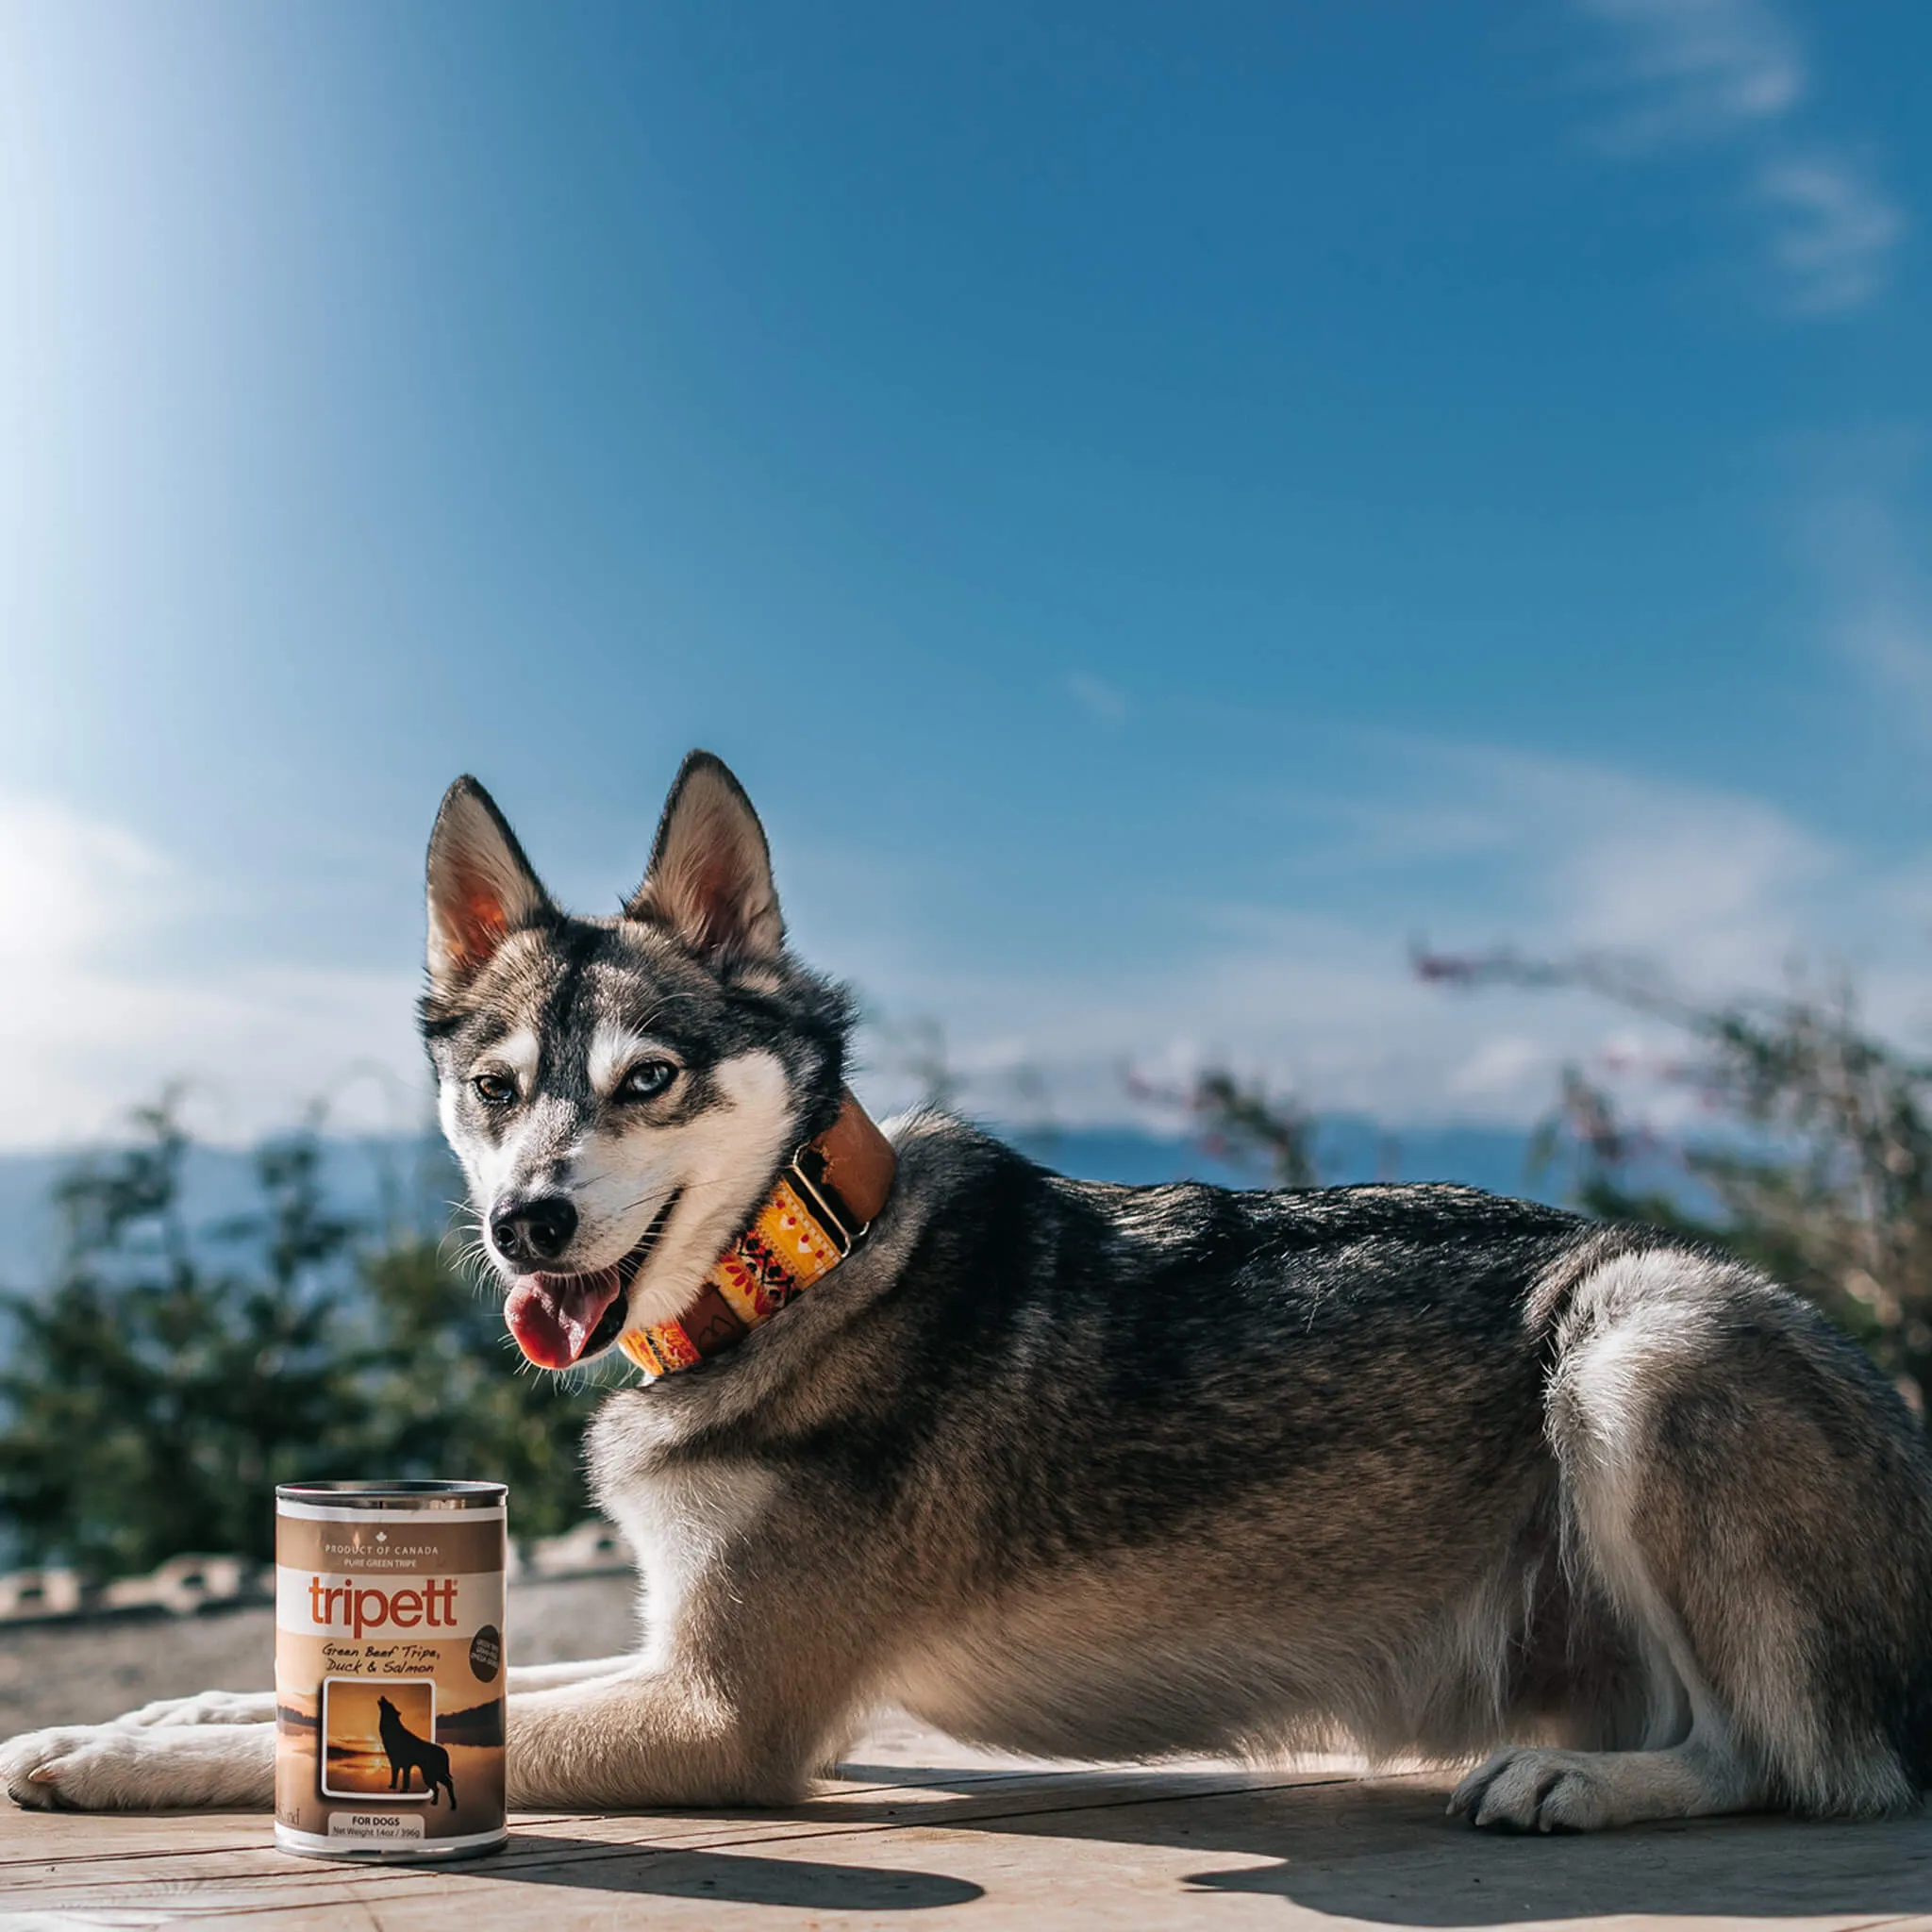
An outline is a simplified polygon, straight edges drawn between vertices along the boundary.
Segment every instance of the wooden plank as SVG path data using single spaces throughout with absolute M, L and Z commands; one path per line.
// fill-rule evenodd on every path
M 321 1923 L 353 1907 L 375 1908 L 387 1932 L 448 1924 L 468 1914 L 494 1926 L 557 1929 L 633 1921 L 647 1905 L 650 1924 L 729 1927 L 808 1924 L 823 1929 L 919 1921 L 930 1914 L 979 1926 L 1131 1927 L 1406 1925 L 1588 1925 L 1612 1915 L 1620 1925 L 1779 1926 L 1786 1932 L 1848 1932 L 1851 1927 L 1911 1924 L 1911 1915 L 1811 1910 L 1767 1884 L 1760 1870 L 1699 1872 L 1699 1849 L 1717 1827 L 1698 1827 L 1672 1856 L 1632 1854 L 1650 1835 L 1583 1840 L 1458 1840 L 1484 1872 L 1429 1857 L 1416 1870 L 1389 1862 L 1386 1833 L 1410 1822 L 1371 1803 L 1364 1817 L 1303 1821 L 1310 1834 L 1338 1824 L 1346 1843 L 1325 1857 L 1283 1863 L 1278 1840 L 1262 1850 L 1228 1851 L 1227 1838 L 1252 1843 L 1240 1823 L 1203 1816 L 1182 1800 L 1170 1819 L 1157 1801 L 1133 1826 L 1117 1817 L 1075 1839 L 1058 1835 L 1043 1813 L 1029 1814 L 1034 1828 L 1017 1837 L 904 1828 L 736 1847 L 639 1852 L 621 1861 L 537 1866 L 488 1860 L 462 1873 L 356 1874 L 323 1898 L 239 1889 L 202 1903 L 209 1912 Z M 1834 1847 L 1797 1846 L 1801 1867 L 1834 1884 L 1847 1875 Z M 1802 1826 L 1768 1825 L 1789 1841 L 1807 1836 Z M 1467 1880 L 1486 1874 L 1495 1881 L 1481 1896 Z M 191 1903 L 179 1894 L 152 1901 L 178 1908 Z
M 512 1845 L 489 1861 L 492 1873 L 620 1861 L 686 1848 L 720 1849 L 833 1837 L 871 1836 L 930 1826 L 943 1803 L 948 1824 L 1019 1818 L 1144 1801 L 1154 1778 L 1167 1795 L 1253 1790 L 1264 1781 L 1241 1771 L 1182 1775 L 1134 1770 L 1107 1774 L 1029 1771 L 960 1773 L 958 1784 L 926 1781 L 896 1786 L 856 1784 L 787 1813 L 590 1814 L 568 1820 L 516 1820 Z M 156 1887 L 202 1882 L 217 1888 L 251 1887 L 273 1879 L 284 1893 L 326 1897 L 368 1868 L 327 1861 L 285 1858 L 270 1846 L 266 1818 L 237 1841 L 236 1820 L 188 1816 L 163 1821 L 93 1820 L 34 1813 L 42 1840 L 68 1828 L 142 1823 L 175 1827 L 179 1834 L 174 1855 L 145 1848 L 137 1858 L 98 1847 L 91 1856 L 58 1857 L 63 1897 L 98 1906 Z M 442 1883 L 443 1867 L 395 1867 L 382 1875 L 392 1895 Z M 204 1840 L 217 1824 L 229 1827 L 213 1845 Z M 41 1847 L 22 1847 L 27 1857 L 38 1857 Z
M 1130 1926 L 1565 1925 L 1780 1926 L 1783 1932 L 1851 1932 L 1852 1927 L 1932 1928 L 1932 1826 L 1924 1818 L 1874 1826 L 1814 1826 L 1770 1819 L 1710 1822 L 1584 1839 L 1496 1840 L 1443 1819 L 1440 1776 L 1346 1776 L 1332 1766 L 1292 1775 L 1218 1770 L 1070 1770 L 1004 1764 L 900 1727 L 858 1753 L 866 1774 L 791 1812 L 520 1819 L 511 1852 L 458 1868 L 362 1868 L 287 1858 L 267 1847 L 267 1820 L 228 1816 L 131 1819 L 8 1813 L 0 1824 L 0 1911 L 73 1912 L 131 1924 L 150 1917 L 380 1924 L 389 1932 L 462 1921 L 558 1932 L 622 1921 L 735 1928 L 957 1922 L 977 1925 Z

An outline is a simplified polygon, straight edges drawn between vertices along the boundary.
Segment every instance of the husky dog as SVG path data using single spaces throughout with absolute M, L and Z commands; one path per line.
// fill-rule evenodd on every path
M 552 1808 L 779 1804 L 796 1799 L 873 1707 L 893 1701 L 958 1738 L 1026 1754 L 1125 1758 L 1333 1746 L 1480 1763 L 1449 1803 L 1478 1826 L 1576 1830 L 1774 1806 L 1811 1816 L 1877 1817 L 1912 1807 L 1932 1770 L 1932 1458 L 1914 1419 L 1860 1354 L 1800 1300 L 1720 1251 L 1452 1186 L 1382 1186 L 1239 1192 L 1191 1185 L 1131 1189 L 1059 1178 L 955 1119 L 922 1112 L 895 1125 L 898 1174 L 886 1208 L 848 1260 L 730 1351 L 609 1399 L 591 1438 L 596 1493 L 641 1556 L 644 1641 L 637 1656 L 510 1674 L 511 1801 Z M 429 988 L 422 1010 L 442 1108 L 526 1353 L 552 1367 L 583 1360 L 689 1308 L 791 1155 L 839 1115 L 853 1010 L 845 995 L 789 953 L 759 822 L 724 765 L 694 753 L 673 789 L 645 879 L 618 918 L 559 911 L 482 788 L 461 779 L 446 797 L 429 851 Z M 126 1807 L 269 1802 L 273 1699 L 209 1693 L 102 1726 L 30 1734 L 0 1753 L 0 1775 L 22 1803 Z

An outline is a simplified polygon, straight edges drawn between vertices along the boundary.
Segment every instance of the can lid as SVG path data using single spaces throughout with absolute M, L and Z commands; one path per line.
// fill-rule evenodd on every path
M 507 1497 L 508 1486 L 497 1482 L 425 1479 L 395 1480 L 324 1480 L 276 1485 L 276 1501 L 343 1507 L 375 1509 L 404 1507 L 432 1510 L 456 1510 L 500 1507 Z

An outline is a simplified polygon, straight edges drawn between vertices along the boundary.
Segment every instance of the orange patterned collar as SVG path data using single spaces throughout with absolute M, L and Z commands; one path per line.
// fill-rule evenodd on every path
M 754 1223 L 720 1257 L 694 1301 L 677 1319 L 625 1333 L 618 1346 L 651 1378 L 684 1369 L 727 1350 L 834 1269 L 861 1241 L 890 1195 L 897 1161 L 892 1147 L 848 1090 L 834 1126 L 800 1150 L 781 1174 Z

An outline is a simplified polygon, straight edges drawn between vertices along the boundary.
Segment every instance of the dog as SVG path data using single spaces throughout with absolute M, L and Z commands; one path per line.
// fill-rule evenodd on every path
M 412 1773 L 420 1771 L 432 1807 L 436 1806 L 440 1788 L 447 1790 L 452 1807 L 457 1804 L 451 1774 L 449 1754 L 445 1748 L 408 1730 L 395 1706 L 386 1697 L 378 1697 L 378 1728 L 381 1744 L 391 1767 L 391 1790 L 409 1791 Z
M 596 1495 L 641 1557 L 644 1641 L 634 1656 L 509 1674 L 511 1802 L 551 1809 L 782 1805 L 798 1799 L 876 1707 L 893 1703 L 964 1741 L 1036 1756 L 1143 1759 L 1203 1752 L 1256 1758 L 1324 1746 L 1475 1765 L 1449 1803 L 1476 1826 L 1573 1831 L 1764 1807 L 1832 1818 L 1882 1818 L 1915 1806 L 1932 1765 L 1932 1459 L 1918 1424 L 1861 1353 L 1800 1299 L 1720 1250 L 1453 1186 L 1391 1185 L 1241 1192 L 1189 1184 L 1135 1189 L 1060 1178 L 958 1120 L 922 1110 L 891 1127 L 890 1191 L 832 1270 L 712 1352 L 672 1360 L 758 1217 L 844 1117 L 852 1001 L 790 952 L 760 822 L 727 769 L 693 753 L 674 784 L 642 884 L 614 918 L 560 911 L 485 791 L 460 779 L 442 804 L 428 853 L 428 987 L 421 1011 L 445 1131 L 461 1162 L 524 1352 L 558 1369 L 618 1349 L 663 1374 L 609 1397 L 589 1439 Z M 0 1752 L 0 1777 L 23 1804 L 122 1807 L 269 1802 L 273 1700 L 210 1692 L 97 1727 L 31 1733 Z

